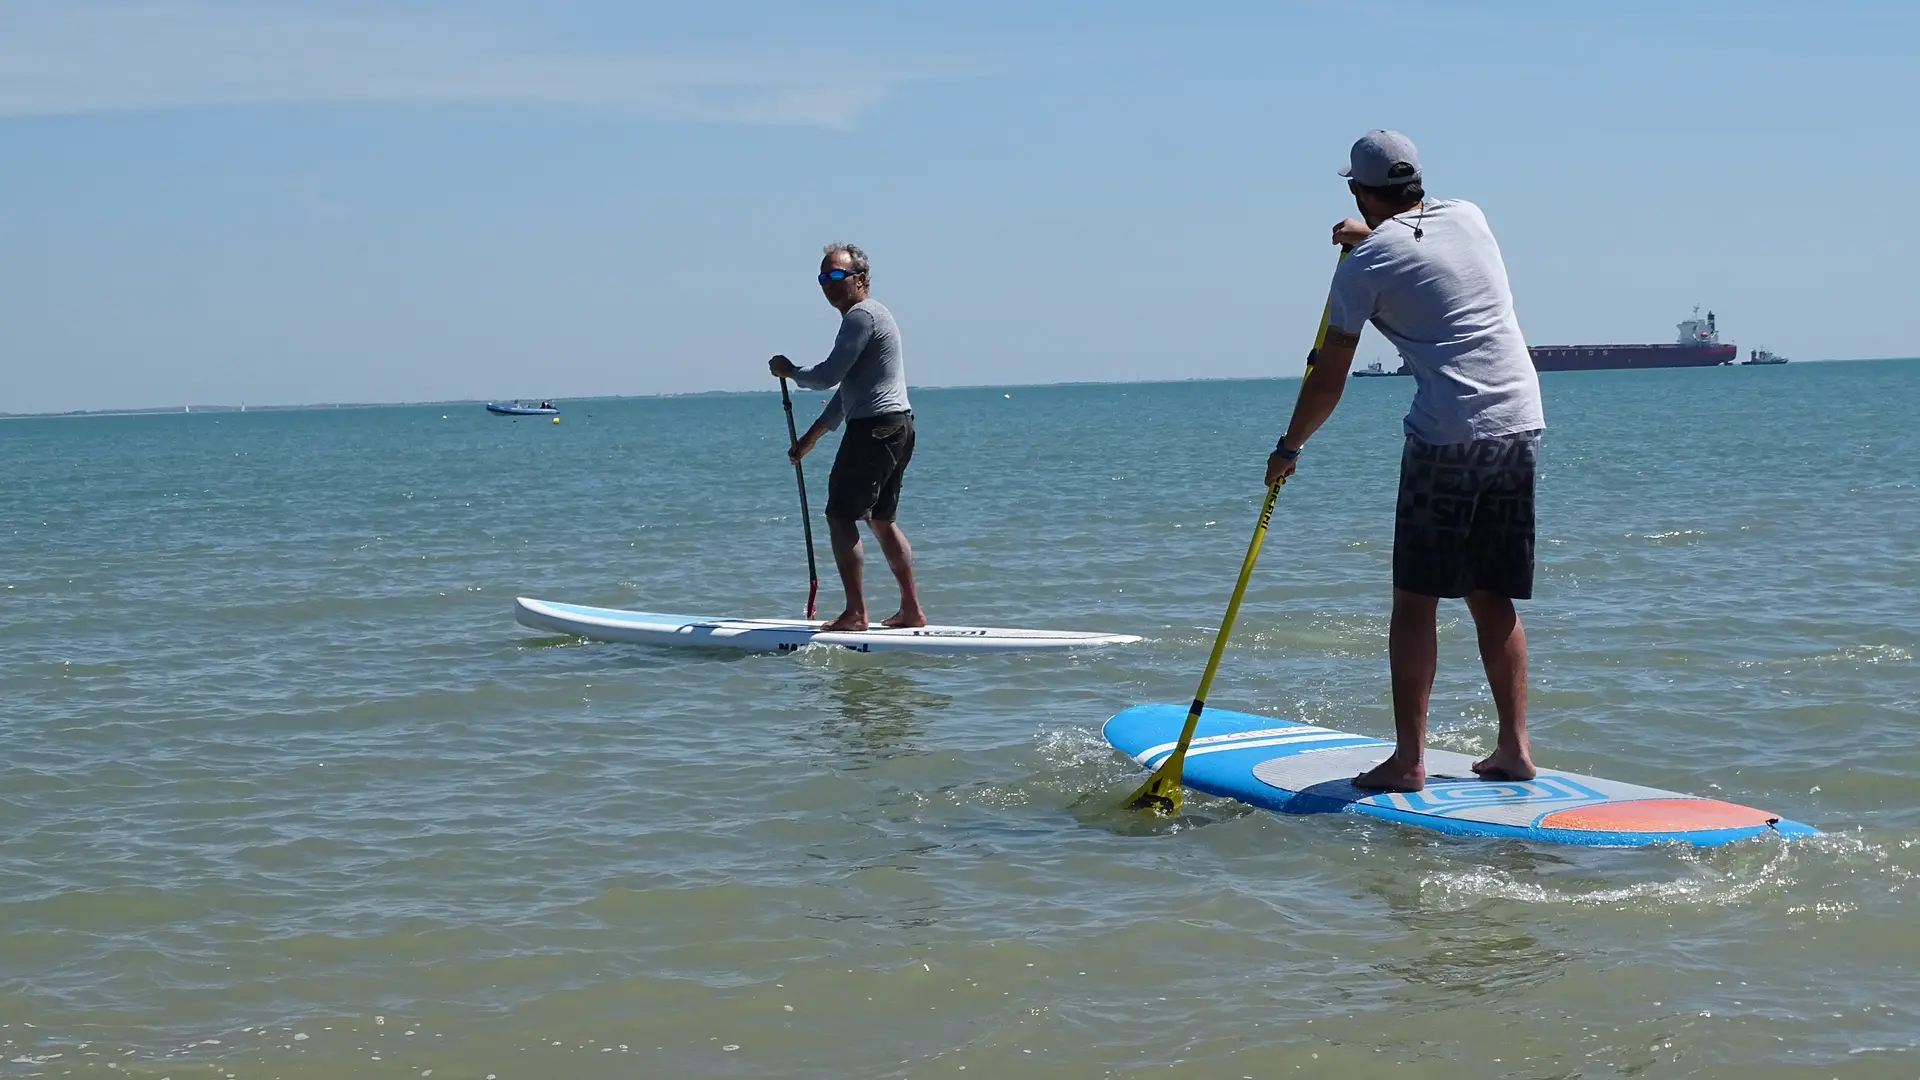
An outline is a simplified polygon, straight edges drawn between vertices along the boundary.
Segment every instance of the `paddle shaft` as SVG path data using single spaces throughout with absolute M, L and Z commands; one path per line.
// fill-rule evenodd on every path
M 806 546 L 809 577 L 809 589 L 805 617 L 812 620 L 815 616 L 818 581 L 817 568 L 811 529 L 807 490 L 801 461 L 797 459 L 793 462 L 798 488 Z M 783 403 L 792 448 L 798 448 L 798 439 L 792 403 L 787 379 L 783 377 L 780 381 Z
M 1269 487 L 1228 606 L 1175 749 L 1154 772 L 1129 802 L 1129 808 L 1154 809 L 1167 813 L 1178 812 L 1181 800 L 1181 779 L 1185 757 L 1205 707 L 1205 700 L 1224 653 L 1225 646 L 1236 619 L 1272 517 L 1279 489 L 1286 482 L 1282 480 Z M 1319 351 L 1325 344 L 1330 314 L 1330 295 L 1321 317 L 1312 349 L 1308 355 L 1300 391 L 1303 397 Z M 1344 260 L 1348 251 L 1343 248 L 1340 258 Z

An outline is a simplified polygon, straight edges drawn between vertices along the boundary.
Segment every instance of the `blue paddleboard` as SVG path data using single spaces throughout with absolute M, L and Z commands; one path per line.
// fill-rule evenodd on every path
M 1384 793 L 1355 788 L 1350 779 L 1383 761 L 1392 751 L 1391 743 L 1325 728 L 1243 713 L 1208 708 L 1202 715 L 1182 771 L 1183 784 L 1196 790 L 1288 814 L 1354 812 L 1456 835 L 1513 838 L 1553 843 L 1628 847 L 1677 842 L 1705 848 L 1768 834 L 1792 838 L 1818 834 L 1817 829 L 1756 808 L 1548 769 L 1526 782 L 1482 780 L 1471 771 L 1472 757 L 1442 750 L 1426 751 L 1427 787 L 1418 793 Z M 1133 707 L 1112 716 L 1103 727 L 1108 742 L 1150 770 L 1159 766 L 1175 748 L 1188 711 L 1188 705 L 1152 704 Z

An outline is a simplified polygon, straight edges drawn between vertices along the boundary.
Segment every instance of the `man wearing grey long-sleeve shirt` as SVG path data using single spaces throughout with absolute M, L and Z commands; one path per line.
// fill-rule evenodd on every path
M 771 374 L 810 389 L 839 388 L 821 415 L 790 450 L 789 458 L 798 463 L 827 431 L 846 425 L 830 477 L 826 512 L 836 564 L 846 593 L 846 610 L 822 629 L 834 631 L 865 631 L 869 625 L 863 589 L 859 521 L 865 519 L 882 548 L 901 591 L 900 611 L 882 622 L 889 627 L 920 627 L 928 623 L 917 596 L 909 542 L 895 520 L 903 477 L 914 448 L 913 418 L 907 395 L 900 334 L 888 309 L 868 296 L 870 263 L 865 253 L 851 244 L 828 244 L 817 277 L 825 298 L 844 316 L 828 359 L 810 368 L 799 368 L 781 354 L 768 361 Z

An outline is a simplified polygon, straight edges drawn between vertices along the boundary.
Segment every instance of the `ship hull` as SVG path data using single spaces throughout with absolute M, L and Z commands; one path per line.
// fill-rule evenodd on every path
M 1729 344 L 1703 345 L 1659 344 L 1634 345 L 1544 346 L 1530 347 L 1529 352 L 1537 371 L 1552 371 L 1660 368 L 1717 366 L 1729 364 L 1737 360 L 1737 346 Z

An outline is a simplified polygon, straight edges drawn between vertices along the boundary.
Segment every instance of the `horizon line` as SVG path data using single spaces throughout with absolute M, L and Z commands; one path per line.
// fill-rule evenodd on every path
M 112 408 L 51 410 L 28 412 L 0 412 L 0 419 L 20 419 L 144 415 L 167 415 L 188 413 L 197 408 L 208 412 L 239 413 L 252 409 L 262 411 L 292 411 L 334 409 L 482 405 L 507 399 L 453 398 L 408 400 L 271 403 L 200 403 Z M 1062 380 L 1046 382 L 972 383 L 909 385 L 909 390 L 929 391 L 1035 389 L 1082 386 L 1180 385 L 1195 383 L 1228 382 L 1300 381 L 1303 374 L 1266 376 L 1203 376 L 1180 379 L 1096 380 Z M 689 391 L 622 394 L 595 394 L 556 398 L 548 396 L 541 400 L 581 402 L 659 399 L 705 396 L 747 395 L 768 392 L 743 389 L 716 389 Z M 1791 361 L 1796 364 L 1876 363 L 1920 360 L 1920 356 L 1887 356 L 1883 357 L 1829 358 Z M 1737 368 L 1740 364 L 1717 365 Z

